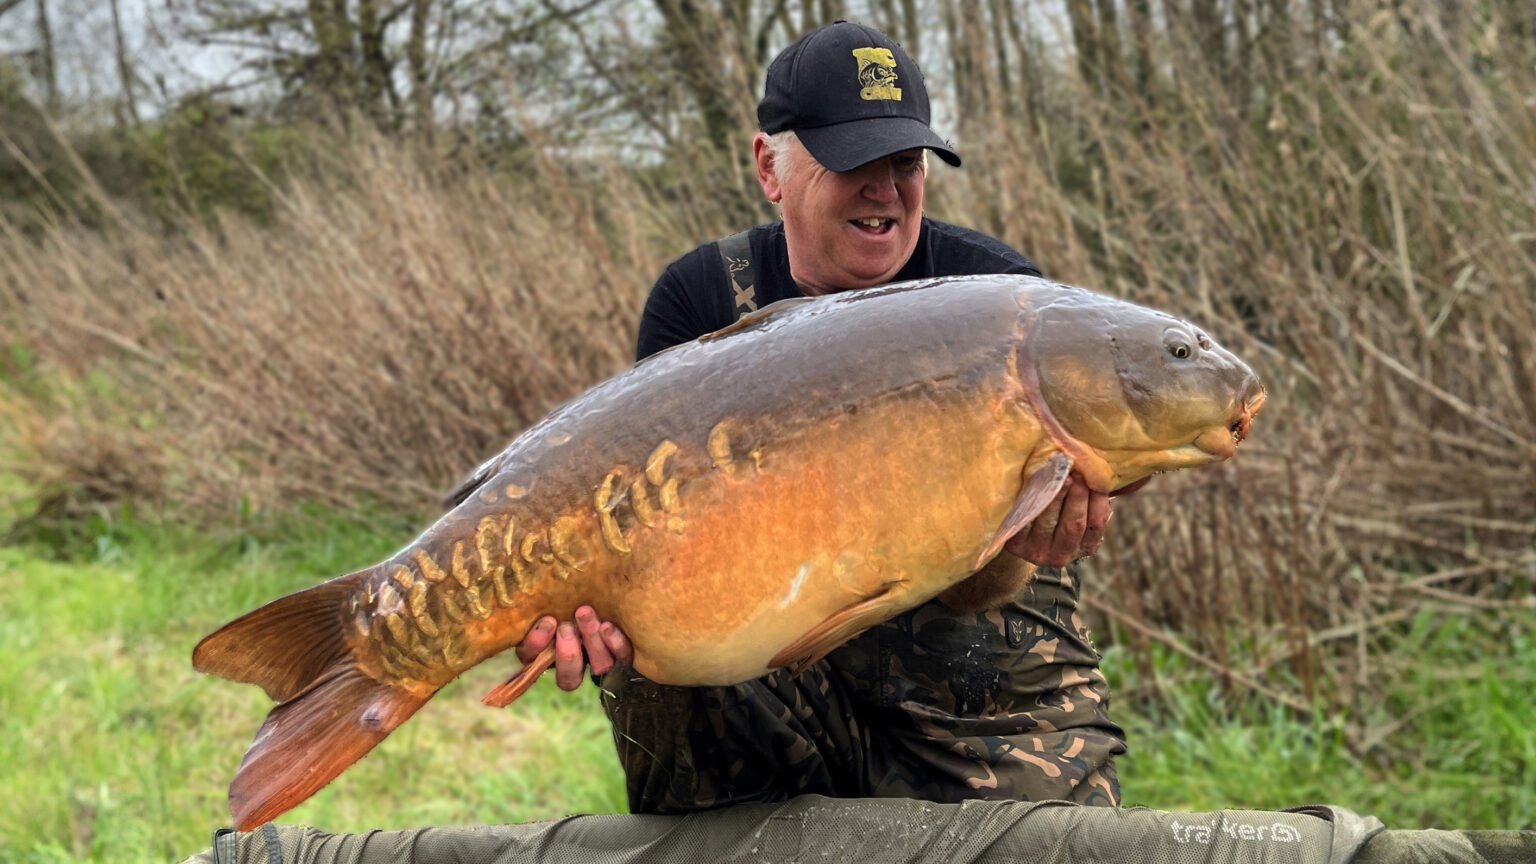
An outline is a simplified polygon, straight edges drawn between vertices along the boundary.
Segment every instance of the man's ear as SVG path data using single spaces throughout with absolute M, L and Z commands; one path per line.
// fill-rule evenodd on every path
M 753 153 L 756 164 L 758 180 L 766 198 L 771 202 L 776 204 L 780 202 L 783 196 L 783 191 L 777 176 L 772 149 L 769 147 L 766 133 L 758 132 L 753 139 Z

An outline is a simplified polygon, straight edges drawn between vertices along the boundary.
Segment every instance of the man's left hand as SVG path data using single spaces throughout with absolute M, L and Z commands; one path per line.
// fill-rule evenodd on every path
M 1036 565 L 1062 567 L 1079 558 L 1093 555 L 1101 544 L 1106 526 L 1112 514 L 1109 495 L 1090 490 L 1084 481 L 1073 475 L 1052 505 L 1048 506 L 1036 519 L 1006 542 L 1004 548 L 1012 554 Z
M 517 655 L 524 664 L 529 663 L 550 644 L 555 646 L 556 684 L 563 690 L 572 691 L 580 686 L 586 668 L 598 675 L 605 674 L 617 665 L 630 665 L 633 661 L 633 647 L 623 632 L 610 622 L 600 621 L 591 606 L 583 606 L 576 610 L 574 622 L 557 622 L 553 616 L 545 616 L 536 622 L 517 649 Z

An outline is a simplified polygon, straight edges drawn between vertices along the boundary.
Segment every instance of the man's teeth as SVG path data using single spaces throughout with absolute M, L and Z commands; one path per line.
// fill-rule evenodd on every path
M 854 220 L 856 224 L 861 224 L 873 228 L 878 228 L 882 226 L 886 220 L 878 218 L 868 218 L 858 219 Z

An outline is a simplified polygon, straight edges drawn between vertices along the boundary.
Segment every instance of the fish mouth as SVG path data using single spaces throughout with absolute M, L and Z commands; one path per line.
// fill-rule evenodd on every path
M 1232 421 L 1228 426 L 1234 441 L 1234 446 L 1246 438 L 1249 432 L 1253 418 L 1261 409 L 1267 398 L 1267 392 L 1260 386 L 1255 392 L 1251 394 L 1239 408 Z
M 1192 442 L 1194 447 L 1212 457 L 1215 462 L 1235 456 L 1236 448 L 1249 434 L 1253 418 L 1266 402 L 1267 394 L 1260 386 L 1235 407 L 1229 419 L 1224 425 L 1208 429 Z

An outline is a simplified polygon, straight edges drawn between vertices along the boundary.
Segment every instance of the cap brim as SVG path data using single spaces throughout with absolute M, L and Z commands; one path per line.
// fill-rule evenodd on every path
M 919 148 L 932 150 L 951 166 L 960 167 L 961 159 L 928 125 L 909 117 L 873 117 L 822 127 L 795 129 L 798 139 L 821 165 L 834 172 L 848 171 L 870 162 L 904 150 Z

